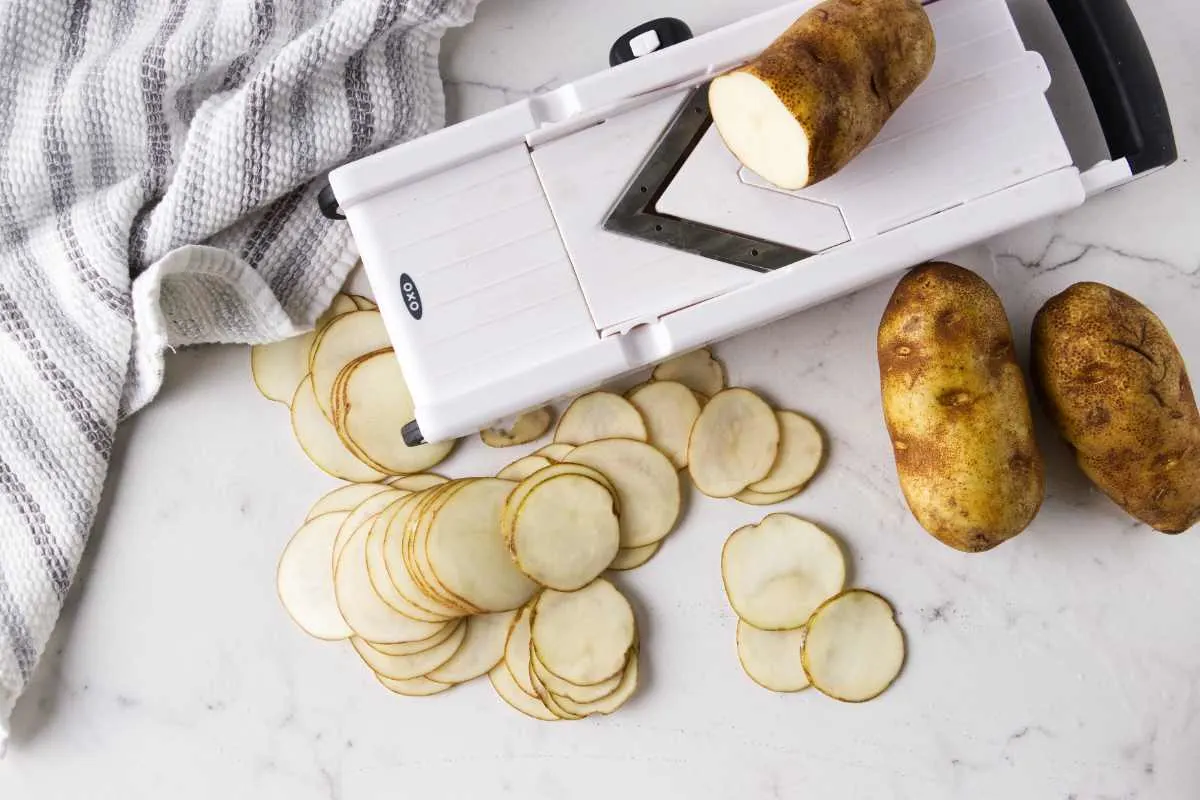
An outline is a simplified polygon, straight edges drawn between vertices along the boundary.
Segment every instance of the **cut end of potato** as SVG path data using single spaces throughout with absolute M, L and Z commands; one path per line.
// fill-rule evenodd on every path
M 742 620 L 738 621 L 736 639 L 738 657 L 744 671 L 754 682 L 771 691 L 780 692 L 795 692 L 807 688 L 810 684 L 801 662 L 801 652 L 806 633 L 805 628 L 783 631 L 763 631 Z
M 520 414 L 510 427 L 506 429 L 490 428 L 480 431 L 481 440 L 490 447 L 501 448 L 520 445 L 535 441 L 548 431 L 554 419 L 553 412 L 548 406 Z
M 744 388 L 730 388 L 712 397 L 698 417 L 691 431 L 688 450 L 689 472 L 697 488 L 706 495 L 719 498 L 734 496 L 754 483 L 767 477 L 777 459 L 781 434 L 777 417 L 769 405 L 756 394 Z
M 653 381 L 673 381 L 683 384 L 698 394 L 702 406 L 709 397 L 718 393 L 726 387 L 726 372 L 723 364 L 706 347 L 671 359 L 660 364 L 653 370 L 652 377 Z
M 713 121 L 726 145 L 741 163 L 778 187 L 789 190 L 798 190 L 808 185 L 810 173 L 810 143 L 808 134 L 786 105 L 766 83 L 748 72 L 736 71 L 716 77 L 710 85 L 709 100 Z
M 852 589 L 828 600 L 815 611 L 808 623 L 806 638 L 802 652 L 802 665 L 813 686 L 826 695 L 845 702 L 863 702 L 877 697 L 889 687 L 902 670 L 905 654 L 904 638 L 891 606 L 884 598 L 866 590 Z
M 842 590 L 846 571 L 844 557 L 836 541 L 827 533 L 812 523 L 787 514 L 772 514 L 759 523 L 738 529 L 727 540 L 722 551 L 722 577 L 729 602 L 739 617 L 759 629 L 773 631 L 794 629 L 804 625 L 815 609 L 824 601 Z

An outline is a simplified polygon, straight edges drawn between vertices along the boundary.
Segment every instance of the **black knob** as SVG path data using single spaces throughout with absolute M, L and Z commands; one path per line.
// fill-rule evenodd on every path
M 413 420 L 405 424 L 402 429 L 402 434 L 405 444 L 410 447 L 415 447 L 426 443 L 417 421 Z
M 341 210 L 331 185 L 327 184 L 319 192 L 317 200 L 319 208 L 323 216 L 332 220 L 343 220 L 346 218 Z
M 692 31 L 686 23 L 676 18 L 659 18 L 642 24 L 632 29 L 619 38 L 610 49 L 609 60 L 610 66 L 614 67 L 642 56 L 688 40 L 692 38 Z

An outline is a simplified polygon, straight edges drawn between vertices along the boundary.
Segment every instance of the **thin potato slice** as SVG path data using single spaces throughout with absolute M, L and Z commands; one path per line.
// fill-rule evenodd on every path
M 561 709 L 580 717 L 590 716 L 594 714 L 607 715 L 613 713 L 626 703 L 636 692 L 638 685 L 639 669 L 638 665 L 639 659 L 636 649 L 630 656 L 628 664 L 622 673 L 620 681 L 612 692 L 597 700 L 585 703 L 576 701 L 569 697 L 558 696 L 554 697 Z
M 427 540 L 430 527 L 436 514 L 451 497 L 475 479 L 454 480 L 433 489 L 426 500 L 422 501 L 406 525 L 405 542 L 405 562 L 416 584 L 429 596 L 437 599 L 464 614 L 481 613 L 479 609 L 453 593 L 441 583 L 429 562 Z
M 418 697 L 435 695 L 446 691 L 456 684 L 442 683 L 423 676 L 402 680 L 395 680 L 376 673 L 377 680 L 390 691 L 403 696 Z
M 560 718 L 547 708 L 545 704 L 534 694 L 528 693 L 518 686 L 505 664 L 499 664 L 489 672 L 489 679 L 498 696 L 510 706 L 525 715 L 541 721 L 558 721 Z
M 646 443 L 627 439 L 613 439 L 592 442 L 578 447 L 568 455 L 566 463 L 588 466 L 606 475 L 615 487 L 621 526 L 620 547 L 631 548 L 652 544 L 666 537 L 673 528 L 680 514 L 682 499 L 679 474 L 669 459 L 658 449 Z
M 893 608 L 883 597 L 865 590 L 853 589 L 828 600 L 815 611 L 808 623 L 808 630 L 802 654 L 802 665 L 813 686 L 826 695 L 845 702 L 863 702 L 881 695 L 901 672 L 905 656 L 904 635 L 896 622 Z
M 415 620 L 431 622 L 444 622 L 457 616 L 456 614 L 436 613 L 410 600 L 399 590 L 387 569 L 385 547 L 387 534 L 392 520 L 397 514 L 406 513 L 415 503 L 410 495 L 376 517 L 369 528 L 366 544 L 366 559 L 368 576 L 377 595 L 388 605 L 400 613 Z
M 448 683 L 461 683 L 478 677 L 490 671 L 503 659 L 508 630 L 518 611 L 511 611 L 479 615 L 468 618 L 465 623 L 467 630 L 462 646 L 447 662 L 426 674 L 431 679 Z
M 407 496 L 406 492 L 389 488 L 385 491 L 374 494 L 361 502 L 354 508 L 346 518 L 338 532 L 333 549 L 333 560 L 331 564 L 336 562 L 349 539 L 359 528 L 363 524 L 380 513 L 394 502 Z
M 630 392 L 628 398 L 645 420 L 650 442 L 664 452 L 679 470 L 687 466 L 688 443 L 692 428 L 701 411 L 702 406 L 691 389 L 680 383 L 672 381 L 653 381 Z
M 445 602 L 427 591 L 415 580 L 404 557 L 406 529 L 423 497 L 415 495 L 405 498 L 404 503 L 388 521 L 384 534 L 382 554 L 384 568 L 393 587 L 405 601 L 435 617 L 459 617 L 466 613 L 460 608 Z M 367 568 L 372 569 L 370 560 Z
M 539 470 L 549 466 L 554 462 L 544 456 L 530 455 L 511 463 L 499 471 L 496 477 L 508 480 L 519 481 L 523 480 Z
M 812 523 L 788 514 L 768 515 L 760 524 L 741 527 L 727 539 L 723 548 L 721 562 L 723 583 L 730 604 L 740 618 L 763 630 L 790 630 L 803 626 L 818 605 L 842 590 L 845 579 L 845 563 L 842 551 L 833 537 Z
M 346 297 L 351 300 L 357 310 L 365 311 L 374 310 L 378 308 L 377 304 L 371 299 L 357 294 L 347 294 Z
M 352 637 L 350 641 L 355 650 L 370 669 L 379 674 L 394 680 L 403 680 L 425 675 L 449 661 L 459 649 L 465 640 L 467 625 L 458 626 L 450 636 L 439 644 L 427 650 L 409 655 L 392 656 L 381 653 L 371 647 L 360 637 Z
M 404 442 L 400 420 L 412 418 L 414 406 L 393 351 L 384 351 L 363 359 L 346 377 L 343 392 L 346 407 L 337 420 L 347 438 L 358 447 L 369 461 L 391 473 L 408 474 L 419 473 L 441 462 L 453 449 L 455 442 L 426 443 L 412 448 Z
M 560 719 L 569 720 L 575 720 L 582 719 L 582 716 L 574 714 L 563 709 L 555 696 L 545 686 L 541 681 L 536 672 L 531 672 L 531 681 L 539 698 L 551 712 Z
M 608 679 L 623 668 L 636 639 L 636 622 L 629 601 L 607 580 L 598 578 L 585 588 L 572 592 L 542 591 L 533 607 L 531 627 L 531 646 L 543 666 L 564 680 L 581 686 L 595 684 Z
M 792 411 L 776 411 L 780 434 L 779 447 L 775 462 L 766 477 L 746 487 L 755 493 L 768 494 L 799 489 L 806 485 L 816 472 L 821 462 L 823 450 L 823 443 L 820 431 L 810 419 Z
M 389 486 L 379 483 L 352 483 L 341 486 L 329 492 L 320 498 L 309 510 L 306 520 L 310 520 L 323 514 L 339 511 L 349 512 L 370 497 L 387 490 Z
M 490 447 L 501 448 L 520 445 L 535 441 L 548 431 L 553 421 L 553 411 L 548 406 L 520 414 L 510 428 L 504 429 L 490 428 L 480 431 L 481 440 Z
M 554 462 L 560 462 L 574 449 L 574 445 L 559 442 L 547 445 L 534 452 L 532 455 L 538 456 L 542 456 Z
M 776 460 L 780 439 L 779 424 L 771 407 L 753 392 L 743 388 L 731 388 L 716 394 L 705 406 L 692 429 L 688 450 L 689 471 L 698 490 L 711 497 L 731 497 L 767 476 Z
M 505 646 L 503 664 L 510 673 L 519 689 L 529 697 L 538 698 L 531 681 L 531 655 L 532 651 L 531 636 L 532 603 L 520 609 L 509 630 Z
M 385 603 L 375 592 L 367 572 L 365 549 L 368 529 L 372 523 L 369 519 L 348 540 L 334 568 L 334 586 L 339 608 L 347 623 L 357 636 L 372 642 L 390 643 L 423 641 L 441 632 L 445 623 L 419 621 L 403 615 Z M 389 674 L 391 678 L 413 677 L 409 675 Z
M 761 493 L 747 488 L 734 496 L 736 500 L 749 505 L 761 506 L 774 505 L 783 502 L 796 496 L 802 491 L 803 487 L 775 493 Z
M 736 642 L 738 657 L 743 669 L 752 680 L 764 688 L 777 692 L 795 692 L 807 688 L 810 683 L 801 663 L 801 652 L 806 632 L 805 628 L 783 631 L 765 631 L 754 627 L 743 620 L 739 620 L 736 633 Z
M 662 546 L 662 541 L 645 546 L 630 548 L 621 548 L 610 564 L 608 568 L 615 571 L 626 571 L 634 569 L 643 565 L 653 558 Z
M 519 570 L 510 557 L 501 534 L 500 519 L 504 504 L 515 483 L 495 478 L 483 478 L 470 482 L 452 494 L 434 515 L 426 537 L 426 555 L 433 574 L 450 592 L 483 611 L 492 612 L 505 611 L 520 607 L 536 593 L 537 585 Z
M 410 475 L 400 475 L 389 478 L 384 482 L 389 486 L 414 492 L 427 489 L 446 483 L 448 479 L 436 474 L 428 473 L 419 473 Z
M 315 638 L 332 641 L 348 638 L 353 632 L 346 623 L 338 609 L 333 582 L 332 556 L 334 541 L 346 513 L 330 513 L 309 520 L 294 534 L 281 555 L 277 570 L 277 590 L 281 601 L 289 616 L 307 633 Z
M 656 381 L 673 381 L 678 382 L 708 397 L 715 395 L 726 387 L 726 373 L 723 365 L 706 347 L 669 360 L 657 366 L 652 373 L 652 379 Z
M 517 510 L 508 546 L 519 569 L 541 585 L 562 591 L 572 591 L 588 584 L 611 563 L 618 550 L 620 539 L 620 525 L 612 493 L 597 481 L 581 475 L 560 475 L 537 486 L 525 496 Z
M 343 443 L 329 420 L 322 412 L 317 403 L 311 376 L 299 384 L 291 402 L 291 419 L 294 435 L 303 451 L 314 464 L 328 474 L 344 480 L 362 483 L 382 481 L 385 475 L 357 458 Z
M 318 318 L 312 331 L 270 344 L 252 346 L 251 351 L 251 370 L 256 386 L 265 398 L 289 405 L 294 396 L 296 389 L 308 374 L 308 361 L 311 347 L 318 333 L 334 318 L 355 309 L 353 301 L 345 295 L 338 293 L 327 311 Z
M 534 652 L 530 655 L 530 669 L 546 689 L 555 695 L 556 700 L 568 699 L 581 703 L 595 702 L 607 696 L 617 689 L 623 677 L 624 669 L 611 677 L 596 684 L 579 686 L 559 678 L 542 665 Z
M 564 411 L 555 431 L 554 443 L 578 445 L 603 439 L 622 438 L 646 441 L 648 437 L 645 422 L 636 408 L 625 398 L 609 392 L 593 392 L 579 397 Z
M 389 644 L 384 643 L 364 642 L 372 648 L 385 655 L 411 655 L 428 650 L 441 643 L 454 634 L 456 628 L 465 623 L 465 619 L 456 619 L 447 622 L 441 632 L 426 640 L 417 642 L 408 642 Z
M 391 346 L 379 310 L 367 311 L 355 311 L 340 316 L 329 323 L 314 343 L 309 362 L 309 369 L 317 402 L 326 418 L 332 420 L 333 400 L 332 389 L 339 374 L 346 365 L 362 356 Z

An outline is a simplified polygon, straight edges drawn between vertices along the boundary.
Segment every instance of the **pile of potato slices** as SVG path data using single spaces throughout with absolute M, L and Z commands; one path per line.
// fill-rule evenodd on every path
M 479 432 L 488 447 L 511 447 L 537 441 L 554 427 L 553 440 L 489 476 L 449 479 L 427 472 L 450 454 L 454 442 L 407 448 L 399 436 L 400 423 L 412 414 L 412 402 L 377 310 L 366 298 L 341 294 L 311 334 L 251 351 L 254 380 L 265 397 L 290 405 L 294 433 L 306 455 L 325 472 L 350 482 L 319 498 L 283 552 L 276 577 L 280 599 L 297 625 L 319 640 L 347 641 L 384 687 L 408 697 L 436 694 L 486 674 L 503 701 L 530 717 L 550 721 L 613 713 L 637 690 L 639 641 L 633 607 L 603 573 L 634 569 L 653 559 L 676 526 L 683 506 L 682 474 L 705 494 L 762 506 L 782 502 L 800 492 L 820 468 L 824 449 L 820 430 L 801 413 L 774 409 L 749 389 L 727 387 L 725 367 L 705 349 L 662 363 L 648 381 L 620 394 L 598 390 L 578 397 L 565 408 L 555 425 L 550 407 L 527 412 L 509 426 Z M 775 620 L 746 617 L 735 603 L 739 616 L 738 650 L 741 660 L 777 670 L 794 631 L 771 627 Z M 840 578 L 808 587 L 787 621 L 814 630 L 816 605 L 841 591 Z M 746 669 L 758 683 L 791 692 L 795 683 Z M 797 645 L 792 673 L 806 674 Z M 859 617 L 842 613 L 834 633 Z M 738 574 L 744 558 L 736 555 L 726 569 Z M 821 560 L 812 567 L 815 575 L 830 568 Z

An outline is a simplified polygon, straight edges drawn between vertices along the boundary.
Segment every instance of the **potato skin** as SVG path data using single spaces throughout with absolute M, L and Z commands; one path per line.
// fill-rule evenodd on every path
M 1034 319 L 1032 334 L 1034 375 L 1042 402 L 1058 429 L 1075 450 L 1079 466 L 1096 485 L 1129 514 L 1164 533 L 1181 533 L 1200 520 L 1200 415 L 1181 354 L 1161 320 L 1136 299 L 1101 283 L 1085 282 L 1075 284 L 1045 303 Z
M 810 137 L 809 184 L 825 179 L 841 169 L 873 140 L 893 113 L 929 74 L 936 56 L 933 28 L 921 4 L 915 0 L 826 0 L 806 12 L 756 59 L 740 69 L 764 81 L 799 121 Z
M 880 322 L 878 345 L 883 411 L 892 442 L 901 487 L 915 519 L 941 542 L 964 552 L 985 552 L 1023 531 L 1036 515 L 1044 496 L 1043 464 L 1034 433 L 1024 378 L 1015 358 L 1010 325 L 999 298 L 982 277 L 949 263 L 930 263 L 910 271 L 898 284 Z

